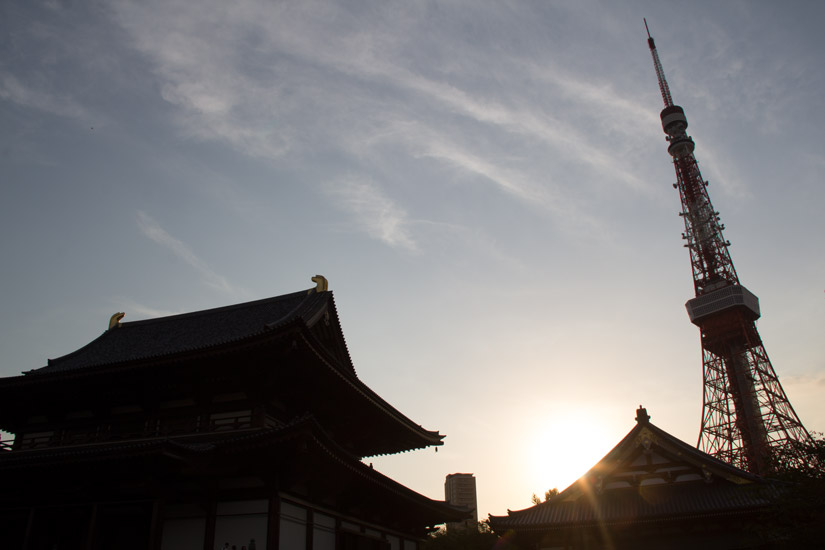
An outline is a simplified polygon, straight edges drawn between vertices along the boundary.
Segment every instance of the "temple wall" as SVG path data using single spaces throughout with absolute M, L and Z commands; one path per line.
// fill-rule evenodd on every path
M 125 550 L 314 550 L 418 550 L 418 542 L 401 533 L 308 505 L 284 498 L 219 501 L 208 504 L 192 502 L 163 504 L 150 501 L 39 507 L 26 509 L 0 510 L 0 524 L 6 541 L 26 550 L 51 550 L 55 548 L 69 547 L 81 550 L 100 550 L 114 548 Z M 270 533 L 273 524 L 277 533 Z M 277 520 L 269 514 L 277 513 Z

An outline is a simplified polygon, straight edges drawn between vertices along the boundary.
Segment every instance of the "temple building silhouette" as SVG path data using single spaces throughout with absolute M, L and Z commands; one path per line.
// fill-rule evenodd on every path
M 723 462 L 680 440 L 652 424 L 645 408 L 640 406 L 636 414 L 636 425 L 608 454 L 568 488 L 544 502 L 523 510 L 510 511 L 504 516 L 489 516 L 493 532 L 522 548 L 593 550 L 600 549 L 645 549 L 664 548 L 675 550 L 702 548 L 706 550 L 769 548 L 753 528 L 775 502 L 781 491 L 781 485 Z
M 357 549 L 412 550 L 438 524 L 466 519 L 468 511 L 428 498 L 376 471 L 362 458 L 442 445 L 443 435 L 419 426 L 361 382 L 349 356 L 333 298 L 323 277 L 317 276 L 317 287 L 267 299 L 179 315 L 122 323 L 123 314 L 114 314 L 105 333 L 85 346 L 23 375 L 0 379 L 0 429 L 14 434 L 14 441 L 0 452 L 0 529 L 6 547 L 36 550 L 57 548 L 199 550 L 225 547 L 252 550 L 309 548 L 323 550 Z

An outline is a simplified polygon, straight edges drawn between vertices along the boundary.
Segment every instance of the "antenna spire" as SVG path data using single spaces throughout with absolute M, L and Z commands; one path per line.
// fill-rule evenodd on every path
M 643 19 L 648 36 L 648 43 L 654 63 L 654 67 L 657 75 L 660 91 L 666 108 L 674 105 L 661 63 L 659 59 L 654 40 L 651 35 L 645 17 Z

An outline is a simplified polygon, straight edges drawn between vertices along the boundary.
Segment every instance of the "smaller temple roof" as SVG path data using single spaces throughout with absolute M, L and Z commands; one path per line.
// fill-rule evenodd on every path
M 183 314 L 131 322 L 117 323 L 87 345 L 71 353 L 58 358 L 49 360 L 47 366 L 26 372 L 27 375 L 41 375 L 72 371 L 113 364 L 169 356 L 181 353 L 203 350 L 256 336 L 298 321 L 310 326 L 326 311 L 332 300 L 332 292 L 310 289 L 276 297 Z
M 637 411 L 636 426 L 600 461 L 575 483 L 549 500 L 524 510 L 509 511 L 507 516 L 490 516 L 491 527 L 498 533 L 510 530 L 535 533 L 591 526 L 625 525 L 748 513 L 768 506 L 777 493 L 777 487 L 764 479 L 724 463 L 685 443 L 650 423 L 646 410 L 641 407 Z

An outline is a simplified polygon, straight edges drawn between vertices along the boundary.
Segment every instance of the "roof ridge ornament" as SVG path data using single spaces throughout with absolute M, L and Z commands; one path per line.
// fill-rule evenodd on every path
M 636 412 L 636 416 L 635 420 L 641 424 L 645 424 L 649 423 L 650 417 L 647 413 L 646 409 L 640 404 Z
M 115 328 L 119 328 L 121 325 L 120 320 L 125 316 L 125 312 L 117 312 L 111 316 L 109 322 L 108 326 L 108 330 Z
M 315 290 L 317 293 L 328 291 L 328 280 L 324 276 L 316 274 L 316 275 L 310 279 L 317 284 Z

